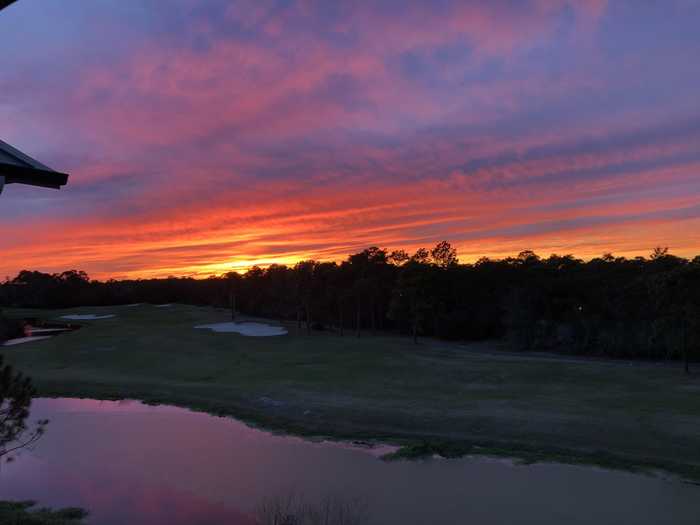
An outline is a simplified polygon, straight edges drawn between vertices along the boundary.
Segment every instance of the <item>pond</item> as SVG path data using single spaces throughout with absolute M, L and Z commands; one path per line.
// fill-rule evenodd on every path
M 221 418 L 168 406 L 151 407 L 132 400 L 120 402 L 71 399 L 41 399 L 34 401 L 32 418 L 51 418 L 47 433 L 32 451 L 26 451 L 0 470 L 0 499 L 35 499 L 45 506 L 83 506 L 91 511 L 90 523 L 105 525 L 167 523 L 173 525 L 252 523 L 248 518 L 263 498 L 297 492 L 312 498 L 328 493 L 343 494 L 365 500 L 374 523 L 381 524 L 597 524 L 697 524 L 700 513 L 700 487 L 642 475 L 585 467 L 548 464 L 517 466 L 508 461 L 483 458 L 386 462 L 377 457 L 385 451 L 326 442 L 314 442 L 253 429 L 231 418 Z

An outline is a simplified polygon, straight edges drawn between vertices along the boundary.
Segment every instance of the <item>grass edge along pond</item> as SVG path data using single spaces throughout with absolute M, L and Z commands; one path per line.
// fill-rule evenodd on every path
M 0 500 L 0 523 L 11 525 L 80 525 L 84 523 L 84 519 L 88 516 L 88 512 L 83 509 L 75 507 L 70 507 L 53 510 L 49 508 L 43 507 L 36 508 L 36 502 L 30 500 L 22 501 L 4 501 Z
M 403 446 L 387 459 L 413 458 L 437 455 L 451 457 L 474 454 L 514 458 L 525 463 L 550 462 L 591 465 L 642 472 L 665 471 L 694 482 L 700 482 L 700 378 L 684 375 L 680 365 L 569 359 L 563 356 L 536 357 L 499 352 L 494 343 L 474 345 L 448 344 L 427 340 L 416 346 L 408 338 L 380 335 L 357 338 L 328 333 L 297 335 L 290 325 L 290 336 L 252 337 L 193 329 L 195 325 L 226 321 L 229 314 L 224 310 L 178 305 L 165 309 L 144 305 L 137 308 L 109 307 L 51 311 L 5 310 L 7 316 L 52 319 L 67 313 L 115 313 L 116 317 L 86 322 L 84 329 L 45 340 L 2 350 L 7 360 L 32 377 L 41 397 L 85 397 L 99 399 L 136 399 L 153 404 L 169 404 L 220 415 L 227 415 L 269 430 L 305 436 L 369 442 L 382 441 Z

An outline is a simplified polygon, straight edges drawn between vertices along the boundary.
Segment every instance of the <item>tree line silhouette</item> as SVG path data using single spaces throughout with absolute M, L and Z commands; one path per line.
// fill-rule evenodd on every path
M 181 278 L 93 281 L 84 272 L 72 270 L 55 275 L 26 270 L 0 284 L 1 305 L 41 308 L 171 302 L 228 307 L 246 314 L 296 322 L 303 331 L 329 330 L 341 335 L 361 336 L 367 332 L 394 331 L 416 338 L 423 336 L 470 341 L 507 337 L 517 349 L 629 358 L 692 360 L 700 344 L 700 256 L 690 260 L 669 254 L 667 249 L 657 247 L 649 257 L 624 258 L 607 254 L 586 262 L 571 255 L 540 257 L 530 250 L 501 260 L 483 258 L 472 264 L 459 263 L 455 249 L 445 240 L 431 250 L 419 249 L 414 254 L 370 247 L 339 262 L 302 261 L 293 266 L 273 265 L 266 268 L 253 267 L 243 275 L 232 273 L 205 279 Z

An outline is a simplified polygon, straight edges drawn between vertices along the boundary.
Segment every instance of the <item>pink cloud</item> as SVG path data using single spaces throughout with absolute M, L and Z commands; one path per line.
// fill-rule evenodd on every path
M 653 246 L 672 224 L 691 224 L 694 218 L 671 215 L 672 209 L 695 206 L 698 135 L 691 110 L 698 97 L 690 90 L 667 107 L 639 87 L 650 83 L 665 89 L 665 78 L 648 77 L 647 64 L 629 53 L 613 58 L 601 35 L 616 13 L 603 1 L 535 0 L 529 3 L 469 2 L 405 5 L 401 11 L 367 3 L 340 4 L 324 19 L 324 3 L 302 2 L 280 5 L 255 2 L 232 5 L 215 15 L 190 16 L 191 24 L 173 33 L 146 34 L 125 52 L 79 64 L 55 86 L 62 103 L 48 103 L 46 91 L 31 91 L 24 102 L 31 119 L 41 122 L 48 142 L 71 153 L 73 177 L 62 197 L 80 205 L 14 220 L 4 235 L 1 273 L 13 273 L 25 267 L 56 271 L 79 265 L 97 277 L 181 274 L 204 275 L 247 266 L 312 257 L 335 260 L 370 244 L 412 248 L 444 238 L 455 240 L 462 254 L 518 252 L 523 246 L 592 252 Z M 698 247 L 696 236 L 679 228 L 670 239 L 688 255 Z M 633 41 L 618 25 L 617 42 Z M 12 133 L 31 135 L 23 125 L 13 124 Z M 20 100 L 22 83 L 7 82 Z M 195 11 L 199 4 L 188 0 L 183 5 Z M 43 228 L 48 216 L 56 231 Z M 686 188 L 685 196 L 671 189 Z

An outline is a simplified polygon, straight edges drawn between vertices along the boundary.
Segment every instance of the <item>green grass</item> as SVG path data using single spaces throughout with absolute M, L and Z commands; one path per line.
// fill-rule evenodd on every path
M 31 501 L 0 501 L 0 522 L 4 525 L 79 525 L 83 523 L 83 519 L 87 516 L 87 512 L 79 508 L 67 508 L 56 510 L 45 508 L 34 509 L 35 502 Z
M 384 440 L 405 445 L 403 457 L 437 453 L 449 456 L 470 453 L 514 456 L 526 461 L 554 461 L 597 464 L 616 468 L 663 469 L 693 480 L 700 480 L 700 377 L 684 375 L 680 364 L 662 365 L 522 356 L 493 351 L 497 345 L 455 345 L 426 340 L 415 346 L 409 338 L 389 336 L 343 337 L 327 333 L 303 334 L 268 338 L 254 338 L 193 329 L 194 325 L 228 320 L 227 311 L 178 305 L 171 308 L 138 307 L 82 308 L 73 313 L 116 313 L 118 318 L 84 322 L 84 329 L 44 341 L 2 349 L 8 360 L 33 377 L 41 395 L 104 398 L 136 398 L 152 403 L 168 403 L 220 414 L 229 414 L 268 428 L 300 434 L 364 440 Z M 5 310 L 5 316 L 32 315 L 50 319 L 67 312 Z

